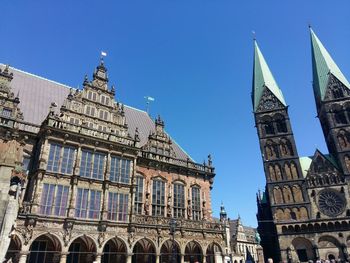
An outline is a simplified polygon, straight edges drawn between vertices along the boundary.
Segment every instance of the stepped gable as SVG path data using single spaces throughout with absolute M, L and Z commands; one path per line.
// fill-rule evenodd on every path
M 19 94 L 21 101 L 21 110 L 23 113 L 24 121 L 39 126 L 44 121 L 48 114 L 51 105 L 54 101 L 57 114 L 64 101 L 70 93 L 70 89 L 75 89 L 69 86 L 17 69 L 10 66 L 10 70 L 13 74 L 13 79 L 11 82 L 12 90 L 14 94 Z M 147 143 L 149 135 L 155 132 L 155 123 L 147 113 L 147 112 L 125 105 L 125 111 L 126 121 L 128 125 L 128 131 L 131 136 L 134 137 L 135 129 L 138 128 L 140 143 L 141 147 Z M 173 143 L 172 146 L 177 159 L 194 161 L 172 138 Z M 5 64 L 0 64 L 1 69 L 5 68 Z

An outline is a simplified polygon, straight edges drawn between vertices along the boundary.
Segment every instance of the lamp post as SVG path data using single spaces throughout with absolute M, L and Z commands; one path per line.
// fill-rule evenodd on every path
M 171 217 L 169 224 L 170 230 L 170 234 L 172 237 L 172 248 L 171 261 L 169 262 L 174 263 L 176 263 L 177 262 L 176 257 L 176 250 L 175 239 L 175 235 L 177 223 L 176 219 L 172 218 Z

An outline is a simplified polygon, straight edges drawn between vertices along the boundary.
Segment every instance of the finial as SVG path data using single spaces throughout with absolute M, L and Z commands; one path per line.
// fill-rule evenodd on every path
M 135 130 L 134 140 L 139 142 L 140 141 L 139 137 L 139 133 L 138 128 L 137 126 Z
M 311 23 L 309 23 L 308 26 L 309 29 L 313 28 L 312 27 Z
M 256 41 L 256 32 L 253 30 L 252 29 L 253 41 Z
M 212 165 L 212 158 L 210 153 L 208 156 L 208 166 L 211 167 Z
M 84 82 L 83 83 L 84 85 L 88 83 L 88 76 L 86 73 L 84 77 Z

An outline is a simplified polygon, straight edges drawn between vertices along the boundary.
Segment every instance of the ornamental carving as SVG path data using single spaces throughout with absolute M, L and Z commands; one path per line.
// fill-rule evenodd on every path
M 326 215 L 330 217 L 334 217 L 344 212 L 346 204 L 346 201 L 343 195 L 337 191 L 332 189 L 325 189 L 319 193 L 318 206 L 321 212 Z

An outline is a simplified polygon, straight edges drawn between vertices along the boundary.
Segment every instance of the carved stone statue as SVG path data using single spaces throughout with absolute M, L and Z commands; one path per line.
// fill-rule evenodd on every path
M 188 202 L 187 211 L 187 218 L 190 219 L 192 218 L 192 208 L 191 201 L 189 198 Z
M 146 193 L 146 197 L 144 205 L 144 211 L 145 215 L 149 215 L 149 193 Z

